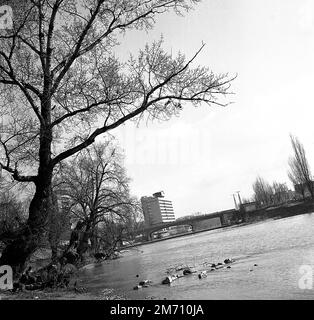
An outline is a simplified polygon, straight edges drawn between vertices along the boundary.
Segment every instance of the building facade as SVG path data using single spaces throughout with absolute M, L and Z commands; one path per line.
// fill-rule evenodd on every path
M 311 196 L 311 190 L 309 190 L 309 186 L 314 190 L 314 181 L 310 181 L 312 182 L 308 184 L 305 183 L 295 184 L 294 187 L 296 193 L 299 194 L 300 197 L 305 198 L 310 198 Z
M 245 212 L 251 212 L 257 210 L 257 204 L 254 200 L 254 202 L 251 202 L 243 203 L 240 208 L 242 210 Z
M 175 217 L 172 202 L 169 200 L 164 199 L 163 192 L 153 193 L 153 196 L 145 196 L 141 198 L 141 202 L 144 215 L 145 223 L 146 227 L 163 223 L 175 221 Z

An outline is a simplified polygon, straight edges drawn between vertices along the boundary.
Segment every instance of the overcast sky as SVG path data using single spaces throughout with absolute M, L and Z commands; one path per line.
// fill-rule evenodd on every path
M 197 212 L 207 213 L 234 207 L 232 194 L 239 190 L 242 197 L 252 196 L 252 183 L 258 174 L 268 181 L 286 182 L 291 187 L 287 175 L 288 159 L 292 152 L 288 133 L 296 135 L 304 145 L 310 163 L 314 169 L 313 99 L 314 73 L 314 0 L 205 0 L 183 18 L 170 13 L 158 17 L 154 29 L 147 34 L 139 31 L 127 33 L 121 47 L 121 53 L 133 52 L 163 35 L 166 49 L 175 53 L 180 50 L 190 58 L 204 41 L 207 45 L 198 57 L 197 63 L 211 68 L 215 72 L 220 73 L 239 74 L 232 86 L 232 90 L 235 94 L 228 98 L 234 103 L 226 108 L 204 106 L 197 108 L 188 105 L 178 118 L 174 118 L 168 122 L 143 124 L 136 129 L 132 123 L 126 125 L 115 132 L 126 154 L 126 167 L 132 180 L 131 186 L 133 194 L 139 197 L 163 190 L 167 198 L 173 201 L 174 210 L 177 217 Z

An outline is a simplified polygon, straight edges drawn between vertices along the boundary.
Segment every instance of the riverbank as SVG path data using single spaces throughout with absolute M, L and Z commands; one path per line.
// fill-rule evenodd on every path
M 82 286 L 80 274 L 86 266 L 93 265 L 95 264 L 90 262 L 93 260 L 87 260 L 86 264 L 75 271 L 70 280 L 70 282 L 67 288 L 49 288 L 34 290 L 25 290 L 14 292 L 0 290 L 0 300 L 126 300 L 126 297 L 121 294 L 117 294 L 113 288 L 103 288 L 97 291 L 91 291 Z M 40 248 L 32 255 L 28 264 L 33 270 L 37 270 L 47 265 L 51 260 L 51 253 L 50 249 L 44 248 Z
M 16 292 L 6 291 L 0 291 L 0 300 L 125 300 L 128 298 L 120 293 L 118 294 L 114 289 L 110 288 L 103 288 L 99 290 L 90 290 L 84 286 L 81 279 L 80 274 L 84 269 L 84 267 L 82 267 L 75 276 L 72 277 L 69 286 L 66 288 L 49 288 L 34 290 L 25 290 Z

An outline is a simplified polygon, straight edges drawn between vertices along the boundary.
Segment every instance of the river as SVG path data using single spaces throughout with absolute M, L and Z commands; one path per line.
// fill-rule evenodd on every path
M 314 213 L 275 220 L 270 220 L 254 224 L 214 230 L 144 245 L 124 252 L 121 258 L 115 260 L 87 266 L 82 274 L 82 283 L 91 291 L 97 291 L 107 288 L 113 288 L 119 293 L 123 293 L 130 299 L 264 299 L 314 299 L 314 289 L 300 289 L 300 282 L 301 275 L 300 267 L 305 264 L 307 269 L 314 266 Z M 199 280 L 197 274 L 191 274 L 176 280 L 169 285 L 162 285 L 161 281 L 165 278 L 167 269 L 181 264 L 191 266 L 198 270 L 208 269 L 205 264 L 221 262 L 227 258 L 234 258 L 235 262 L 231 264 L 231 268 L 224 268 L 210 272 L 206 278 Z M 151 286 L 137 290 L 133 290 L 140 280 L 145 279 L 153 281 Z

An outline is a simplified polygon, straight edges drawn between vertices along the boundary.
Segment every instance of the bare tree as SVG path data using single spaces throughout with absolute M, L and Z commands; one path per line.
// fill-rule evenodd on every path
M 52 181 L 55 169 L 61 162 L 94 143 L 97 136 L 105 134 L 130 120 L 138 121 L 142 119 L 169 119 L 173 114 L 178 114 L 185 103 L 215 105 L 224 105 L 216 99 L 228 93 L 231 79 L 225 74 L 215 75 L 208 68 L 191 66 L 204 45 L 188 60 L 180 52 L 176 58 L 162 50 L 162 41 L 156 42 L 130 57 L 124 64 L 116 58 L 115 52 L 119 47 L 119 40 L 123 41 L 121 34 L 133 29 L 149 29 L 153 27 L 157 15 L 173 10 L 179 14 L 192 8 L 200 0 L 150 0 L 146 1 L 132 0 L 28 0 L 12 3 L 14 14 L 13 28 L 0 30 L 0 162 L 2 169 L 10 173 L 15 180 L 22 182 L 32 182 L 35 186 L 35 192 L 29 208 L 29 217 L 26 225 L 13 243 L 6 247 L 0 259 L 0 264 L 9 264 L 13 266 L 22 266 L 29 255 L 35 250 L 52 206 Z
M 305 193 L 306 189 L 304 183 L 299 179 L 297 175 L 295 176 L 291 173 L 293 172 L 288 172 L 288 176 L 293 185 L 297 192 L 298 193 L 300 193 L 304 201 L 305 197 Z
M 277 205 L 280 204 L 284 203 L 289 200 L 289 190 L 286 184 L 284 183 L 276 182 L 276 181 L 272 183 L 273 195 L 273 203 Z
M 110 140 L 102 144 L 96 144 L 80 153 L 77 158 L 65 165 L 61 176 L 60 193 L 67 198 L 71 213 L 80 223 L 80 230 L 81 234 L 77 246 L 77 252 L 81 258 L 88 248 L 89 240 L 94 248 L 97 241 L 97 226 L 101 223 L 108 223 L 108 219 L 121 224 L 121 221 L 127 221 L 131 228 L 131 217 L 134 212 L 134 208 L 137 204 L 136 200 L 129 195 L 129 179 L 126 175 L 122 162 L 123 158 L 117 146 Z
M 51 259 L 52 257 L 52 262 L 57 262 L 59 258 L 58 253 L 61 241 L 63 236 L 67 235 L 70 231 L 70 211 L 68 207 L 63 205 L 62 199 L 62 195 L 59 195 L 55 188 L 52 196 L 53 200 L 53 206 L 48 217 L 47 229 L 48 233 L 48 242 L 49 242 L 52 254 Z M 61 203 L 61 206 L 58 204 Z M 69 236 L 70 239 L 70 235 Z
M 305 192 L 307 189 L 310 194 L 312 199 L 314 198 L 314 192 L 313 187 L 312 176 L 308 162 L 306 157 L 305 150 L 303 146 L 296 136 L 290 135 L 291 142 L 294 154 L 293 156 L 289 158 L 289 164 L 290 170 L 288 173 L 289 178 L 295 187 L 299 188 L 302 194 L 303 198 L 305 197 Z
M 253 184 L 253 188 L 255 201 L 261 205 L 262 206 L 267 206 L 271 204 L 272 204 L 273 192 L 271 185 L 262 178 L 258 176 Z
M 97 243 L 98 241 L 98 251 L 105 252 L 105 258 L 109 258 L 114 257 L 114 255 L 121 247 L 125 243 L 131 243 L 135 238 L 136 231 L 142 227 L 141 220 L 143 223 L 142 211 L 141 213 L 139 202 L 137 205 L 133 205 L 130 209 L 130 206 L 122 206 L 120 215 L 112 214 L 106 215 L 106 216 L 103 220 L 99 225 L 98 230 Z
M 290 199 L 290 193 L 286 183 L 282 183 L 275 181 L 271 184 L 270 184 L 261 177 L 257 177 L 253 185 L 254 194 L 252 198 L 244 199 L 242 203 L 248 203 L 252 201 L 256 201 L 260 206 L 277 205 L 282 204 L 286 202 Z

